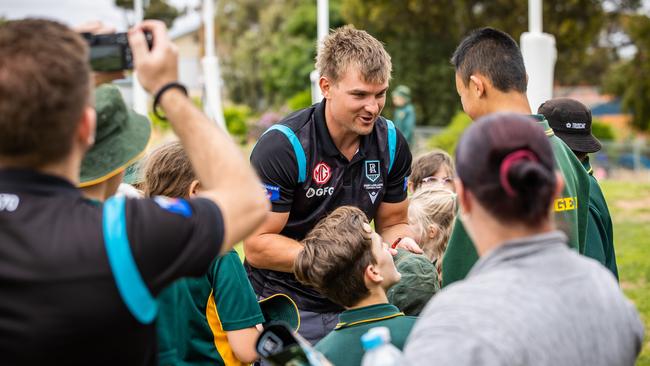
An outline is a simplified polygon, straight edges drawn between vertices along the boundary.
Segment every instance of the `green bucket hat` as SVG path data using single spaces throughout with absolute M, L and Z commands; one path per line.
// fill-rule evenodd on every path
M 127 107 L 117 87 L 110 85 L 102 85 L 95 90 L 95 95 L 97 119 L 97 126 L 94 146 L 86 153 L 81 166 L 79 187 L 85 187 L 100 183 L 119 173 L 137 160 L 144 152 L 151 136 L 151 125 L 148 119 L 144 116 L 136 113 Z
M 278 293 L 261 300 L 258 302 L 262 311 L 266 323 L 273 322 L 281 322 L 285 323 L 295 332 L 297 332 L 300 326 L 300 318 L 298 309 L 294 301 L 287 294 Z
M 400 281 L 389 289 L 387 295 L 389 302 L 397 307 L 408 316 L 417 316 L 421 312 L 428 301 L 440 289 L 437 270 L 435 266 L 428 258 L 423 255 L 417 255 L 402 249 L 398 249 L 398 253 L 394 258 L 397 269 L 402 275 Z
M 409 101 L 411 100 L 411 92 L 409 87 L 403 85 L 399 85 L 393 90 L 392 95 L 395 96 L 400 96 Z
M 142 173 L 142 169 L 143 161 L 144 160 L 140 159 L 135 162 L 127 167 L 125 170 L 125 174 L 123 178 L 123 183 L 134 185 L 142 183 L 144 180 Z

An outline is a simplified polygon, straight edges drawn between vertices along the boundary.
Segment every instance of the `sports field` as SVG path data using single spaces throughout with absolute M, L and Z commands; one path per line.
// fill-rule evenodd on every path
M 650 327 L 650 182 L 640 183 L 629 181 L 602 181 L 601 185 L 608 202 L 614 225 L 614 238 L 621 284 L 626 294 L 636 305 L 641 314 L 646 330 L 646 337 L 643 350 L 637 364 L 650 366 L 650 339 L 647 334 Z

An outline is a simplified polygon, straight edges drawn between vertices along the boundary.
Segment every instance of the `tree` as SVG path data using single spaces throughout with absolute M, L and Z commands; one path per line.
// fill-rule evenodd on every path
M 169 29 L 172 25 L 174 20 L 181 14 L 178 9 L 171 5 L 165 0 L 150 0 L 148 6 L 144 10 L 144 19 L 157 19 L 163 21 Z M 115 5 L 127 11 L 133 10 L 134 4 L 134 0 L 115 0 Z
M 313 70 L 316 51 L 316 2 L 309 0 L 278 0 L 269 2 L 253 0 L 227 0 L 218 2 L 217 31 L 216 37 L 219 55 L 223 65 L 223 74 L 229 98 L 237 103 L 244 103 L 259 111 L 284 104 L 288 99 L 309 88 L 309 73 Z M 342 20 L 338 13 L 337 7 L 338 1 L 330 1 L 330 25 L 334 27 L 342 25 Z
M 642 15 L 635 14 L 622 16 L 621 23 L 632 43 L 636 48 L 636 52 L 632 60 L 621 61 L 613 66 L 608 72 L 604 84 L 604 90 L 620 96 L 622 100 L 622 106 L 624 110 L 633 114 L 632 125 L 640 130 L 650 130 L 650 39 L 648 35 L 650 31 L 650 17 Z
M 443 2 L 432 0 L 413 0 L 405 1 L 383 0 L 345 0 L 342 6 L 344 18 L 358 27 L 368 30 L 385 43 L 393 59 L 394 71 L 394 85 L 404 83 L 412 88 L 414 102 L 419 113 L 419 123 L 437 125 L 446 124 L 460 106 L 455 92 L 453 70 L 448 61 L 461 38 L 473 29 L 485 26 L 490 26 L 503 30 L 519 40 L 521 33 L 527 30 L 527 2 L 519 0 L 459 0 L 452 2 Z M 608 54 L 597 47 L 600 32 L 604 25 L 605 15 L 601 1 L 587 0 L 548 0 L 544 2 L 544 31 L 555 35 L 558 49 L 558 59 L 555 72 L 557 82 L 562 84 L 591 83 L 599 84 L 601 76 L 608 67 Z M 628 2 L 616 6 L 628 6 Z

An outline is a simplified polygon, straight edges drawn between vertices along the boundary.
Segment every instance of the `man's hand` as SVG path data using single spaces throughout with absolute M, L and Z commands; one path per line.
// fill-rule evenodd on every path
M 164 85 L 178 80 L 178 53 L 177 48 L 171 41 L 168 36 L 166 28 L 163 22 L 155 20 L 146 20 L 129 30 L 128 37 L 134 60 L 134 69 L 141 84 L 148 92 L 154 94 Z M 143 31 L 149 30 L 153 36 L 153 45 L 151 50 L 149 50 Z

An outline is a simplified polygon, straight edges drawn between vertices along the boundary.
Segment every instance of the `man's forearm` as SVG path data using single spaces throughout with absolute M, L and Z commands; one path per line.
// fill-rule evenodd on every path
M 238 148 L 227 134 L 210 121 L 179 89 L 171 89 L 162 94 L 161 105 L 175 132 L 183 143 L 185 149 L 192 163 L 198 177 L 204 189 L 215 189 L 228 184 L 233 179 L 224 179 L 224 175 L 228 173 L 229 177 L 241 179 L 236 186 L 249 186 L 251 182 L 258 182 L 251 169 L 240 169 L 249 165 Z
M 254 267 L 259 268 L 292 273 L 295 260 L 299 252 L 302 250 L 303 246 L 297 241 L 279 234 L 259 234 L 244 241 L 244 249 L 247 260 Z
M 230 246 L 247 236 L 262 223 L 268 211 L 268 201 L 263 192 L 261 183 L 240 150 L 227 133 L 213 123 L 178 89 L 170 89 L 164 93 L 161 99 L 161 105 L 176 134 L 180 138 L 202 187 L 201 194 L 214 201 L 219 205 L 223 215 L 226 229 L 224 250 L 228 250 Z

